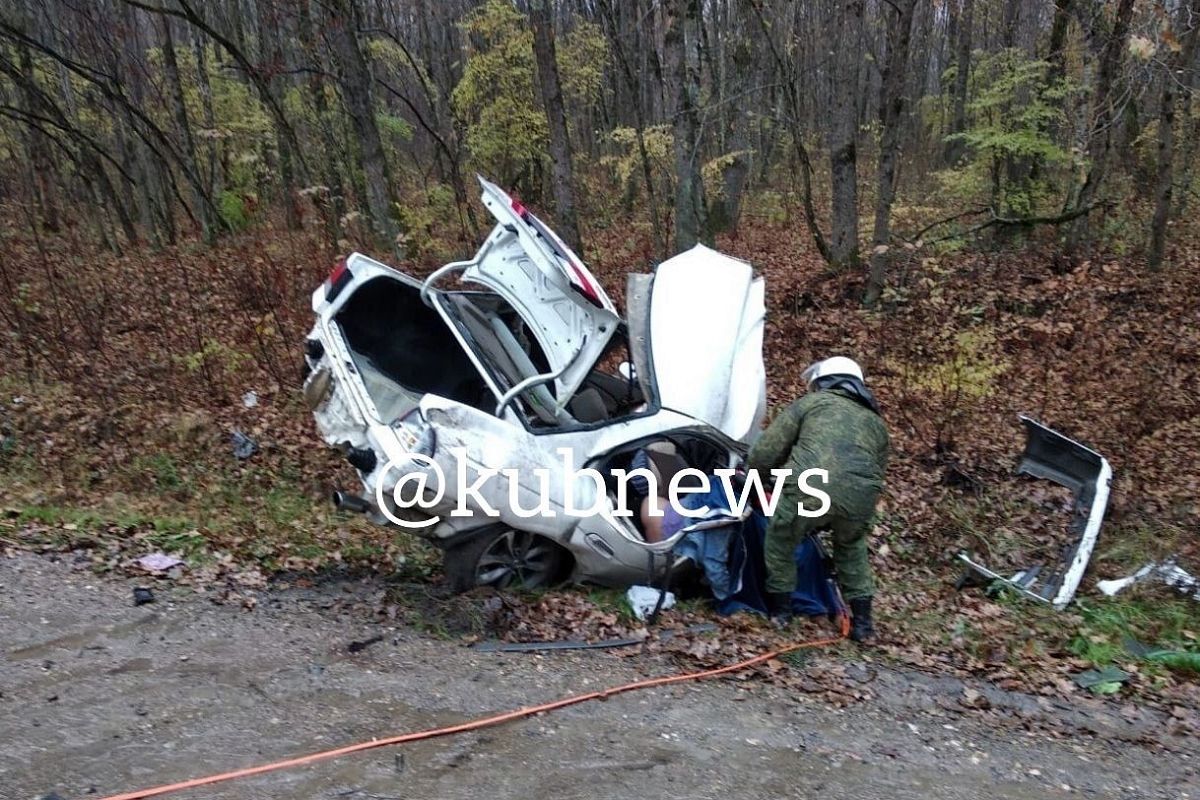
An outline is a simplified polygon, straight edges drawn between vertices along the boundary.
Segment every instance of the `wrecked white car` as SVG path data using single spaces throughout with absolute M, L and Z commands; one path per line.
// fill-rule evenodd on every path
M 747 263 L 699 246 L 661 263 L 653 273 L 628 275 L 624 319 L 584 263 L 535 216 L 499 188 L 481 179 L 482 199 L 497 223 L 473 259 L 445 265 L 423 282 L 357 253 L 344 260 L 312 297 L 316 323 L 307 340 L 304 394 L 324 441 L 342 450 L 361 478 L 362 493 L 336 492 L 334 503 L 427 537 L 444 550 L 447 577 L 456 591 L 479 585 L 537 587 L 564 580 L 620 586 L 646 581 L 672 567 L 672 548 L 694 525 L 660 542 L 647 542 L 636 514 L 624 515 L 613 469 L 628 469 L 635 451 L 651 442 L 669 442 L 675 454 L 663 477 L 687 467 L 707 472 L 737 466 L 750 439 L 759 430 L 766 405 L 763 357 L 764 286 Z M 435 473 L 451 483 L 431 499 L 431 485 L 415 485 L 413 498 L 404 496 L 409 476 Z M 470 497 L 456 497 L 455 477 L 470 485 Z M 588 467 L 603 477 L 603 486 L 575 470 Z M 594 514 L 569 514 L 565 506 L 594 509 Z M 461 498 L 471 513 L 455 514 Z M 526 513 L 547 497 L 540 514 Z

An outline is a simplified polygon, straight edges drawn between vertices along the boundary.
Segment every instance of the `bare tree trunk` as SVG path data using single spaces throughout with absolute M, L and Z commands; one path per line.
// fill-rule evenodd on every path
M 623 42 L 612 0 L 599 0 L 599 4 L 609 28 L 609 34 L 612 41 L 613 51 L 631 95 L 635 128 L 635 135 L 644 183 L 646 187 L 651 223 L 651 228 L 657 254 L 660 260 L 666 260 L 669 255 L 666 235 L 651 163 L 645 140 L 645 116 L 640 89 L 644 82 L 639 83 Z
M 833 124 L 829 142 L 832 189 L 830 253 L 830 263 L 835 269 L 856 267 L 860 260 L 858 238 L 857 152 L 859 95 L 859 75 L 862 58 L 861 46 L 864 8 L 864 0 L 846 0 L 840 11 L 837 38 L 837 69 L 833 72 L 831 88 Z
M 871 308 L 878 302 L 884 286 L 890 241 L 890 217 L 896 189 L 896 168 L 899 152 L 899 136 L 905 100 L 905 79 L 911 36 L 912 21 L 916 0 L 894 0 L 894 22 L 888 31 L 891 41 L 883 77 L 883 88 L 879 113 L 882 129 L 877 169 L 877 193 L 870 270 L 863 304 Z
M 1198 75 L 1195 62 L 1184 64 L 1182 100 L 1179 117 L 1190 130 L 1180 143 L 1181 164 L 1178 165 L 1179 177 L 1175 184 L 1184 190 L 1174 194 L 1172 216 L 1178 218 L 1186 210 L 1191 192 L 1193 170 L 1196 152 L 1200 147 L 1200 119 L 1193 121 L 1193 107 Z M 1192 24 L 1200 24 L 1200 21 L 1192 19 Z
M 1066 38 L 1070 17 L 1072 0 L 1055 0 L 1055 9 L 1049 41 L 1047 59 L 1051 65 L 1048 77 L 1049 81 L 1053 82 L 1062 78 L 1065 73 L 1065 48 Z
M 793 68 L 794 60 L 789 58 L 774 41 L 772 23 L 768 21 L 759 3 L 752 3 L 751 7 L 755 13 L 762 35 L 768 46 L 780 78 L 785 84 L 782 90 L 786 101 L 787 121 L 792 146 L 790 156 L 794 174 L 798 174 L 801 185 L 801 197 L 805 222 L 819 253 L 827 263 L 831 263 L 831 250 L 817 220 L 812 188 L 812 165 L 804 140 L 804 131 L 800 123 L 802 107 L 799 82 Z
M 208 134 L 206 140 L 207 173 L 204 188 L 210 197 L 216 198 L 222 190 L 223 183 L 218 168 L 217 147 L 214 134 L 216 127 L 213 97 L 207 62 L 207 48 L 202 32 L 193 29 L 193 45 L 197 75 L 197 88 L 201 102 L 204 126 Z
M 280 88 L 280 73 L 286 68 L 281 39 L 282 16 L 272 4 L 264 2 L 256 2 L 257 41 L 261 62 L 270 65 L 270 72 L 262 78 L 271 103 L 282 108 L 282 92 Z M 303 226 L 298 203 L 298 197 L 292 147 L 282 128 L 278 124 L 275 128 L 275 136 L 285 222 L 289 230 L 298 230 Z
M 573 159 L 556 58 L 555 35 L 548 0 L 531 0 L 529 10 L 534 36 L 534 48 L 537 65 L 537 76 L 549 128 L 553 191 L 556 216 L 556 228 L 564 237 L 568 245 L 579 254 L 583 251 L 575 204 Z
M 714 232 L 736 231 L 740 220 L 744 195 L 750 175 L 749 140 L 745 119 L 732 119 L 730 125 L 730 131 L 727 148 L 732 152 L 722 154 L 729 159 L 721 171 L 721 195 L 712 203 L 709 215 L 711 225 Z
M 139 134 L 133 112 L 129 106 L 123 105 L 119 111 L 124 130 L 132 137 L 132 164 L 135 170 L 137 188 L 140 201 L 138 205 L 142 227 L 149 240 L 153 251 L 161 249 L 163 244 L 154 194 L 155 175 L 150 160 L 150 150 L 143 137 Z M 128 35 L 135 37 L 133 42 L 121 42 L 114 58 L 115 74 L 122 77 L 129 90 L 130 101 L 137 107 L 144 107 L 141 78 L 138 74 L 132 61 L 134 53 L 140 52 L 136 46 L 136 22 L 134 8 L 129 5 L 122 5 L 121 10 L 123 26 Z
M 1004 189 L 1003 194 L 1005 215 L 1010 217 L 1027 216 L 1033 211 L 1030 201 L 1032 180 L 1038 166 L 1035 157 L 1014 155 L 1010 153 L 1004 157 Z M 1004 50 L 1018 50 L 1022 0 L 1006 0 L 1001 34 L 1001 45 Z M 1005 107 L 1000 113 L 1009 114 L 1013 105 L 1023 107 L 1030 101 L 1028 87 L 1019 87 L 1013 96 L 1013 104 Z M 1008 242 L 1025 232 L 1014 226 L 1000 226 L 995 232 L 998 242 Z
M 60 229 L 60 212 L 53 179 L 54 171 L 49 142 L 45 134 L 39 127 L 30 126 L 28 130 L 28 146 L 30 158 L 32 186 L 38 207 L 41 226 L 47 231 L 56 232 Z M 33 116 L 40 116 L 39 98 L 32 90 L 35 80 L 33 60 L 28 46 L 19 46 L 20 70 L 26 79 L 24 97 L 27 113 Z
M 327 34 L 330 38 L 336 64 L 342 97 L 358 139 L 360 166 L 364 175 L 367 206 L 374 229 L 383 243 L 392 248 L 403 258 L 406 254 L 406 247 L 398 238 L 399 226 L 392 212 L 393 197 L 389 169 L 374 114 L 370 68 L 358 41 L 358 0 L 333 0 L 328 6 L 330 16 Z
M 1175 89 L 1178 74 L 1185 68 L 1190 68 L 1195 57 L 1197 42 L 1197 33 L 1200 29 L 1200 0 L 1191 0 L 1189 4 L 1179 8 L 1177 30 L 1181 30 L 1183 45 L 1178 52 L 1172 52 L 1166 59 L 1167 68 L 1164 73 L 1159 122 L 1158 160 L 1155 196 L 1155 208 L 1152 221 L 1147 266 L 1154 271 L 1160 268 L 1164 258 L 1167 228 L 1172 207 L 1174 172 L 1174 125 L 1177 101 Z
M 158 214 L 166 234 L 168 244 L 175 245 L 178 240 L 178 231 L 175 214 L 176 208 L 175 202 L 177 198 L 182 205 L 182 198 L 178 196 L 178 190 L 169 163 L 159 157 L 150 161 L 150 168 L 155 178 L 156 187 L 158 196 L 157 203 Z
M 1128 39 L 1134 0 L 1119 0 L 1114 21 L 1101 54 L 1093 100 L 1093 120 L 1087 148 L 1090 168 L 1073 204 L 1074 209 L 1086 208 L 1093 205 L 1105 176 L 1112 139 L 1112 129 L 1116 120 L 1113 107 L 1114 91 Z M 1074 253 L 1087 238 L 1089 231 L 1088 220 L 1090 216 L 1085 214 L 1075 219 L 1068 232 L 1066 246 L 1067 253 Z
M 182 158 L 186 168 L 199 177 L 193 136 L 187 114 L 185 101 L 172 32 L 172 18 L 162 14 L 159 18 L 163 38 L 162 47 L 163 59 L 173 112 L 182 140 Z M 191 185 L 194 198 L 194 208 L 201 225 L 202 239 L 210 245 L 215 239 L 215 230 L 209 212 L 209 200 L 203 196 L 201 187 L 195 183 Z
M 714 37 L 719 43 L 720 51 L 715 62 L 722 64 L 728 61 L 728 66 L 713 70 L 712 83 L 723 88 L 726 95 L 718 110 L 726 117 L 721 124 L 726 136 L 720 155 L 726 160 L 721 172 L 721 193 L 710 202 L 709 220 L 714 232 L 736 231 L 740 216 L 743 196 L 750 174 L 750 147 L 748 126 L 752 124 L 745 113 L 749 93 L 746 88 L 757 78 L 755 68 L 754 47 L 742 25 L 735 18 L 734 4 L 729 3 L 725 20 L 718 20 L 714 26 Z
M 424 58 L 431 71 L 429 79 L 420 78 L 437 127 L 447 132 L 443 137 L 450 176 L 450 180 L 460 212 L 460 221 L 464 228 L 464 235 L 471 236 L 478 232 L 479 225 L 473 204 L 469 201 L 466 181 L 463 174 L 463 165 L 465 157 L 463 142 L 466 123 L 456 117 L 450 98 L 454 77 L 449 65 L 444 66 L 440 71 L 436 68 L 440 60 L 444 63 L 453 47 L 434 48 L 430 16 L 427 12 L 426 0 L 416 0 L 414 10 L 417 16 L 417 30 L 421 36 Z M 415 71 L 419 72 L 415 60 L 410 57 L 410 63 Z
M 324 66 L 318 50 L 309 0 L 299 0 L 299 23 L 301 44 L 314 68 L 308 79 L 309 96 L 312 103 L 318 131 L 325 156 L 322 160 L 326 190 L 325 197 L 317 197 L 325 217 L 326 231 L 330 243 L 335 249 L 341 236 L 341 220 L 345 212 L 345 195 L 339 171 L 338 148 L 330 123 L 325 92 Z
M 954 90 L 953 120 L 950 131 L 951 135 L 964 133 L 966 126 L 966 110 L 972 45 L 974 0 L 962 0 L 962 9 L 959 24 L 959 39 L 957 46 L 956 68 Z M 965 148 L 961 140 L 953 139 L 946 144 L 945 161 L 949 164 L 955 164 L 964 156 Z
M 712 245 L 712 237 L 707 218 L 707 208 L 701 171 L 702 157 L 700 150 L 698 37 L 699 0 L 670 0 L 668 7 L 668 21 L 664 46 L 675 105 L 673 120 L 674 148 L 676 172 L 675 213 L 675 246 L 678 251 L 689 249 L 699 242 Z

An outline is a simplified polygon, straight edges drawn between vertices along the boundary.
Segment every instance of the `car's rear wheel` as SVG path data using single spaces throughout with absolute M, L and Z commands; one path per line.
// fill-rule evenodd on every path
M 481 586 L 503 589 L 533 590 L 551 586 L 565 579 L 570 563 L 570 556 L 561 546 L 544 536 L 503 527 L 497 527 L 481 531 L 446 551 L 444 557 L 444 570 L 451 588 L 454 592 L 463 592 Z

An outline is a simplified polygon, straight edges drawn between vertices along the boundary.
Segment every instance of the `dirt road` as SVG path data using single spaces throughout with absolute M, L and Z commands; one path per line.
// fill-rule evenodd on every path
M 343 580 L 267 593 L 253 612 L 214 604 L 185 588 L 159 589 L 155 604 L 133 607 L 130 581 L 103 579 L 48 558 L 21 555 L 0 560 L 0 798 L 39 798 L 54 791 L 65 800 L 101 796 L 401 732 L 441 725 L 671 670 L 666 661 L 616 658 L 611 653 L 485 654 L 408 629 L 380 627 L 348 601 L 381 591 L 373 580 Z M 769 798 L 797 796 L 872 798 L 1200 798 L 1200 744 L 1164 731 L 1160 715 L 1097 703 L 1082 708 L 976 686 L 992 707 L 987 713 L 954 711 L 965 686 L 954 679 L 899 672 L 866 662 L 847 666 L 876 697 L 841 710 L 755 682 L 721 681 L 636 693 L 458 737 L 389 748 L 177 795 L 182 798 L 345 798 L 357 800 L 400 798 Z M 381 634 L 385 639 L 352 655 L 346 645 Z

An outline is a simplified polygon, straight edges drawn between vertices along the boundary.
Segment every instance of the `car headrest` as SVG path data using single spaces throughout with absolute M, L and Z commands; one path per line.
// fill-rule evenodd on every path
M 689 464 L 679 455 L 677 447 L 671 442 L 666 440 L 648 444 L 645 449 L 651 463 L 651 468 L 655 473 L 658 480 L 658 489 L 660 496 L 667 496 L 670 484 L 675 475 L 682 470 L 688 468 Z M 700 484 L 698 480 L 692 479 L 685 479 L 679 484 L 684 488 L 699 488 Z
M 608 410 L 599 391 L 593 388 L 587 388 L 576 393 L 569 405 L 570 412 L 577 422 L 586 424 L 608 420 Z

